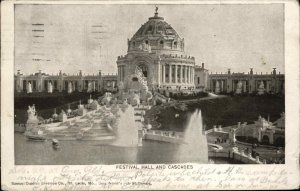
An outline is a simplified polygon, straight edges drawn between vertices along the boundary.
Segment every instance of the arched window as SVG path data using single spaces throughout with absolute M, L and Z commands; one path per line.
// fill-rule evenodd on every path
M 151 33 L 153 29 L 152 25 L 150 25 L 147 30 L 148 34 L 150 31 Z
M 147 39 L 145 42 L 145 44 L 148 44 L 149 43 Z
M 158 46 L 161 48 L 165 47 L 164 46 L 164 42 L 165 41 L 161 40 L 158 42 Z
M 133 77 L 132 80 L 133 81 L 138 81 L 138 78 L 137 77 Z

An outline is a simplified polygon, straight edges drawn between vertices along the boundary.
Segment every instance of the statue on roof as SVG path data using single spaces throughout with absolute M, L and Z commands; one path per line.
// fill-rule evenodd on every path
M 158 6 L 155 6 L 155 14 L 158 14 Z

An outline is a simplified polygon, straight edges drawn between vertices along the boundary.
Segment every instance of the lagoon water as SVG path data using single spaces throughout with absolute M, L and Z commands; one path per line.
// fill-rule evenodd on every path
M 175 155 L 178 149 L 178 145 L 161 142 L 149 141 L 143 141 L 143 146 L 135 148 L 131 147 L 120 147 L 105 145 L 101 145 L 95 141 L 60 141 L 60 149 L 56 150 L 52 149 L 52 142 L 48 141 L 42 142 L 28 141 L 24 135 L 19 133 L 15 133 L 15 164 L 18 165 L 80 165 L 103 164 L 109 165 L 110 164 L 117 164 L 124 163 L 133 164 L 135 163 L 140 164 L 153 163 L 151 164 L 162 163 L 180 163 Z

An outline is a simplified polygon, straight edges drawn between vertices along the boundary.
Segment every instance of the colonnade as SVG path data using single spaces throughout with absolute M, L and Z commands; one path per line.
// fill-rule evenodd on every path
M 227 80 L 221 79 L 214 79 L 210 80 L 210 89 L 214 92 L 218 94 L 219 93 L 223 92 L 227 92 L 227 89 L 230 87 L 227 87 L 228 83 Z
M 42 91 L 47 91 L 48 89 L 49 83 L 51 83 L 53 90 L 58 90 L 58 81 L 56 80 L 50 79 L 48 80 L 44 80 L 44 85 L 42 87 Z
M 161 83 L 176 83 L 194 84 L 194 72 L 195 74 L 194 67 L 192 66 L 183 65 L 173 64 L 162 64 L 161 67 L 162 67 L 161 78 Z
M 37 86 L 37 80 L 22 80 L 22 88 L 20 88 L 24 91 L 27 91 L 27 89 L 29 85 L 29 82 L 32 88 L 32 91 L 38 91 Z

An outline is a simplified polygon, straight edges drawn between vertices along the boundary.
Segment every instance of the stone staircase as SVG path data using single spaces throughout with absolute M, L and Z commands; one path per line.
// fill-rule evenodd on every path
M 142 120 L 142 112 L 146 113 L 147 109 L 148 111 L 147 107 L 143 106 L 139 106 L 141 107 L 134 107 L 134 116 L 137 127 L 142 128 L 143 128 L 145 120 L 144 121 L 143 123 Z

